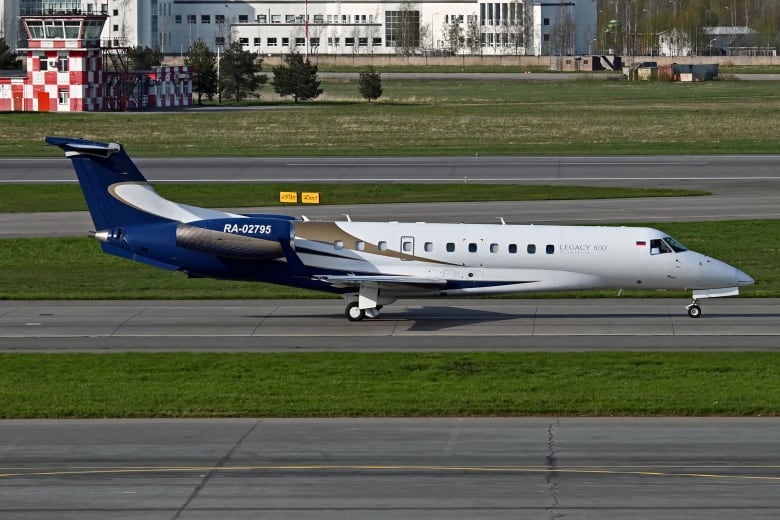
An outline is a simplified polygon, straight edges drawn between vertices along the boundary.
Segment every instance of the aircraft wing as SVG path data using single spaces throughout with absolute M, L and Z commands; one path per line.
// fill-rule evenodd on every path
M 414 286 L 430 288 L 446 287 L 446 280 L 442 278 L 433 278 L 412 276 L 390 275 L 315 275 L 313 278 L 329 283 L 335 287 L 344 287 L 359 286 L 369 284 L 383 285 Z

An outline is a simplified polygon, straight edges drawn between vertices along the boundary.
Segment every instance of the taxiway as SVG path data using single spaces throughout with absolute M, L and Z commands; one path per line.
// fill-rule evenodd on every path
M 635 299 L 619 298 L 602 300 L 512 299 L 465 300 L 461 299 L 407 300 L 385 307 L 378 318 L 355 323 L 345 320 L 342 299 L 316 300 L 108 301 L 0 301 L 0 352 L 82 352 L 237 351 L 262 352 L 341 351 L 369 352 L 384 351 L 591 351 L 602 350 L 655 351 L 780 350 L 780 299 L 718 299 L 702 301 L 703 317 L 692 320 L 685 311 L 686 299 Z
M 558 418 L 344 419 L 321 419 L 0 421 L 0 517 L 7 520 L 55 519 L 124 519 L 171 520 L 227 518 L 234 519 L 474 519 L 534 518 L 621 519 L 774 519 L 780 515 L 780 463 L 777 446 L 780 424 L 776 418 Z

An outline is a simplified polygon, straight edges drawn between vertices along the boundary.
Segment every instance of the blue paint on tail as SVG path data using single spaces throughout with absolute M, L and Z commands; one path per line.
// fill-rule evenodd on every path
M 110 194 L 109 188 L 113 185 L 121 183 L 147 183 L 146 179 L 130 158 L 122 145 L 115 143 L 105 143 L 66 137 L 45 137 L 46 144 L 60 147 L 71 160 L 87 203 L 92 218 L 97 230 L 104 230 L 130 224 L 145 224 L 167 222 L 164 218 L 141 211 L 119 200 Z

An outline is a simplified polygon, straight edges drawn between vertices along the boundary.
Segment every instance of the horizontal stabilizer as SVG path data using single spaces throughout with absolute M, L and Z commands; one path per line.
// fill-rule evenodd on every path
M 46 144 L 57 146 L 63 149 L 68 157 L 75 155 L 89 155 L 102 158 L 106 158 L 113 154 L 121 151 L 121 146 L 117 143 L 103 143 L 64 137 L 45 137 Z

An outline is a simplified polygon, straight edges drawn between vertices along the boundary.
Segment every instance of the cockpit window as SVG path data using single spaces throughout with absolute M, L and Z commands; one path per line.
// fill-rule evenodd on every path
M 668 237 L 664 237 L 664 241 L 676 252 L 682 252 L 687 251 L 687 248 L 685 247 L 680 243 L 671 237 L 666 236 Z
M 661 239 L 652 239 L 650 242 L 650 254 L 655 255 L 667 253 L 671 253 L 672 251 L 670 247 Z
M 669 236 L 662 239 L 654 239 L 650 241 L 650 251 L 651 255 L 670 253 L 675 252 L 682 252 L 687 250 L 684 246 Z

